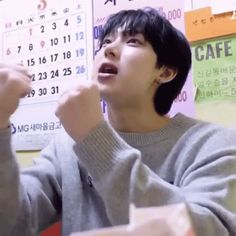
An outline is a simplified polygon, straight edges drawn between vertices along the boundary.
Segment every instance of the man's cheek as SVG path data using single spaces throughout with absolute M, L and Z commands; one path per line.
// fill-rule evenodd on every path
M 94 64 L 92 70 L 91 76 L 92 78 L 90 79 L 95 80 L 96 80 L 96 79 L 98 75 L 98 69 L 96 64 Z

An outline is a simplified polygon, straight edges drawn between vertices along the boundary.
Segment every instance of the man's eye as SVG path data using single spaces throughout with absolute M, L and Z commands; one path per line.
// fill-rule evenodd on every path
M 104 39 L 102 43 L 102 46 L 104 46 L 111 43 L 111 40 L 109 39 Z
M 141 44 L 141 41 L 135 38 L 132 38 L 128 40 L 128 43 L 135 44 Z

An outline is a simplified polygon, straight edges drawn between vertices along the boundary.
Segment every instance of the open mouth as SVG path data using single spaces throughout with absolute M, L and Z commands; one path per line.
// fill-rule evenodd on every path
M 117 67 L 113 65 L 108 63 L 104 63 L 104 65 L 103 63 L 99 69 L 99 73 L 106 74 L 110 74 L 115 75 L 119 72 L 118 71 Z

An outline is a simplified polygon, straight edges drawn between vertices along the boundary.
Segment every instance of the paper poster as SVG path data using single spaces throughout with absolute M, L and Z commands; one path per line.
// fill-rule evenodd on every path
M 116 12 L 123 9 L 133 9 L 142 8 L 146 6 L 154 7 L 176 27 L 185 33 L 184 16 L 184 0 L 179 1 L 167 0 L 161 0 L 157 1 L 153 0 L 145 0 L 147 1 L 139 0 L 104 0 L 98 1 L 94 0 L 94 27 L 95 49 L 98 41 L 99 34 L 106 19 L 108 15 Z M 185 113 L 187 115 L 191 116 L 195 116 L 194 101 L 194 89 L 193 85 L 191 71 L 188 80 L 181 93 L 175 101 L 170 114 L 171 116 L 179 112 Z
M 185 16 L 186 32 L 187 37 L 190 42 L 195 42 L 212 38 L 221 37 L 226 35 L 235 34 L 236 32 L 236 18 L 232 20 L 232 12 L 230 12 L 218 15 L 213 15 L 211 11 L 211 7 L 207 7 L 205 8 L 201 8 L 196 10 L 185 12 Z
M 153 207 L 137 208 L 131 204 L 130 209 L 130 214 L 129 218 L 130 220 L 129 224 L 117 226 L 110 227 L 106 227 L 101 229 L 90 230 L 81 232 L 73 233 L 69 236 L 135 236 L 185 236 L 193 236 L 195 235 L 187 207 L 183 204 L 175 204 L 173 205 L 164 206 L 158 207 Z
M 211 0 L 211 2 L 212 14 L 219 14 L 232 11 L 236 10 L 236 0 L 227 0 L 227 4 L 225 0 Z
M 213 102 L 232 101 L 236 101 L 236 64 L 235 66 L 236 57 L 235 53 L 236 49 L 236 38 L 231 36 L 229 37 L 220 38 L 202 42 L 197 44 L 192 47 L 193 55 L 193 63 L 194 79 L 195 85 L 197 89 L 196 98 L 196 103 Z
M 194 82 L 197 88 L 196 97 L 196 114 L 197 118 L 230 127 L 236 127 L 235 116 L 236 118 L 236 68 L 235 61 L 236 57 L 235 53 L 236 49 L 236 40 L 234 36 L 228 36 L 228 37 L 213 39 L 195 44 L 192 49 L 193 53 L 193 60 Z
M 211 1 L 212 0 L 191 0 L 192 5 L 192 9 L 197 9 L 209 6 Z
M 53 135 L 61 129 L 61 125 L 54 113 L 58 98 L 63 91 L 75 85 L 80 78 L 90 78 L 91 69 L 93 60 L 93 47 L 92 0 L 70 0 L 64 1 L 50 0 L 27 0 L 17 1 L 9 0 L 1 2 L 1 16 L 0 20 L 1 46 L 0 50 L 1 60 L 5 63 L 20 63 L 27 67 L 32 74 L 32 90 L 30 94 L 20 101 L 20 105 L 16 113 L 11 117 L 13 136 L 13 144 L 16 150 L 38 150 L 45 146 Z

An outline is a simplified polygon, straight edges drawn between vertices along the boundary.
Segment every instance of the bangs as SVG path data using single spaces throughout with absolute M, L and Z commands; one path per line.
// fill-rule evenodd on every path
M 112 15 L 110 16 L 105 24 L 103 29 L 100 35 L 99 42 L 99 47 L 103 41 L 105 37 L 117 32 L 118 29 L 121 28 L 123 33 L 128 33 L 126 34 L 133 35 L 139 33 L 143 34 L 145 39 L 146 38 L 147 28 L 148 24 L 150 27 L 149 19 L 145 12 L 137 10 L 124 10 L 117 14 Z

